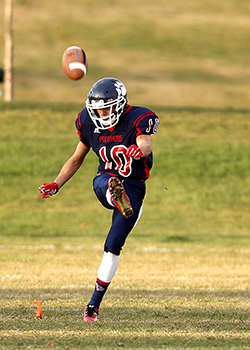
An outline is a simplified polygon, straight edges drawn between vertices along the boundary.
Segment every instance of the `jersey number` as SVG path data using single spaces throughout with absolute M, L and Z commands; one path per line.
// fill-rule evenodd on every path
M 118 171 L 119 174 L 125 177 L 127 177 L 131 174 L 132 170 L 132 158 L 126 155 L 127 147 L 123 145 L 122 145 L 111 147 L 110 154 L 111 159 L 108 158 L 107 154 L 107 150 L 106 146 L 103 146 L 99 151 L 100 156 L 102 160 L 105 164 L 105 170 L 111 170 L 114 166 L 114 170 Z
M 159 119 L 157 118 L 156 117 L 154 123 L 152 119 L 149 119 L 148 123 L 149 125 L 147 129 L 146 130 L 147 133 L 150 133 L 151 131 L 152 126 L 153 128 L 152 133 L 155 134 L 156 134 L 158 129 L 159 123 Z

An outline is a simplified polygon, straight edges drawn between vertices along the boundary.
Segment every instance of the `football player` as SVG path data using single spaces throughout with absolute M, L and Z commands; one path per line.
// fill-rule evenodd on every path
M 80 140 L 74 153 L 64 165 L 53 183 L 46 183 L 38 187 L 43 198 L 47 198 L 57 193 L 62 186 L 70 179 L 81 166 L 91 147 L 99 159 L 98 171 L 93 181 L 93 186 L 95 194 L 104 207 L 113 210 L 112 223 L 106 238 L 103 257 L 99 267 L 94 291 L 90 300 L 84 311 L 84 321 L 99 321 L 99 308 L 104 295 L 116 272 L 118 266 L 120 253 L 127 237 L 140 218 L 145 191 L 145 182 L 148 178 L 153 161 L 152 150 L 152 134 L 156 134 L 159 122 L 157 115 L 148 108 L 132 106 L 128 104 L 126 87 L 119 79 L 109 77 L 98 80 L 92 87 L 88 94 L 85 107 L 79 114 L 76 120 L 76 126 Z

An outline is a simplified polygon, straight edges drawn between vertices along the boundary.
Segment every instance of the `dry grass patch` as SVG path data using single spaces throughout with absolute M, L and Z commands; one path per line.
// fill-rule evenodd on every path
M 158 0 L 157 5 L 147 0 L 142 4 L 137 1 L 107 1 L 104 6 L 102 1 L 70 2 L 66 0 L 61 1 L 60 5 L 55 1 L 38 1 L 34 2 L 24 1 L 15 1 L 14 22 L 15 44 L 15 100 L 84 102 L 90 87 L 98 79 L 104 76 L 116 76 L 125 82 L 128 88 L 131 104 L 143 104 L 181 106 L 230 107 L 249 108 L 249 51 L 248 47 L 250 15 L 249 5 L 246 0 L 242 1 L 239 7 L 236 0 L 210 1 L 200 2 L 196 0 L 187 2 L 181 0 L 169 2 Z M 61 68 L 61 57 L 66 47 L 77 44 L 86 50 L 89 60 L 89 71 L 86 77 L 79 82 L 73 82 L 66 78 Z M 4 21 L 0 21 L 0 32 L 4 33 Z M 0 65 L 3 65 L 3 49 L 0 53 Z M 0 6 L 0 12 L 4 14 L 4 2 Z M 0 42 L 4 48 L 4 37 L 2 33 Z
M 118 273 L 109 289 L 102 306 L 100 315 L 101 321 L 97 324 L 87 324 L 82 322 L 82 310 L 92 291 L 95 272 L 93 261 L 89 264 L 94 253 L 97 258 L 102 252 L 91 249 L 64 248 L 58 249 L 39 250 L 35 247 L 27 249 L 11 246 L 2 248 L 2 252 L 12 255 L 1 266 L 2 287 L 0 291 L 1 305 L 0 317 L 1 321 L 0 338 L 2 348 L 14 349 L 35 348 L 41 349 L 52 347 L 58 349 L 116 349 L 123 347 L 130 349 L 216 349 L 248 349 L 250 339 L 249 306 L 248 302 L 250 295 L 247 281 L 249 281 L 249 252 L 230 249 L 213 250 L 192 246 L 164 248 L 148 247 L 134 249 L 128 245 L 123 253 Z M 43 306 L 45 310 L 43 319 L 35 319 L 33 300 L 44 300 Z M 7 277 L 6 271 L 11 272 Z

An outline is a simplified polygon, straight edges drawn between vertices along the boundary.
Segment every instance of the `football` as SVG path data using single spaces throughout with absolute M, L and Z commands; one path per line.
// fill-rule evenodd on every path
M 70 79 L 74 80 L 78 80 L 84 77 L 87 73 L 88 68 L 88 64 L 87 57 L 85 53 L 80 47 L 76 46 L 71 46 L 67 48 L 62 57 L 62 67 L 64 72 Z

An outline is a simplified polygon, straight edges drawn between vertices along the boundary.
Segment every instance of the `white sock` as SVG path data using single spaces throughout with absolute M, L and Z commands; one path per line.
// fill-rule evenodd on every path
M 114 276 L 118 267 L 119 261 L 119 256 L 112 254 L 114 253 L 108 252 L 104 252 L 103 258 L 98 270 L 97 278 L 103 282 L 108 283 L 110 283 Z

